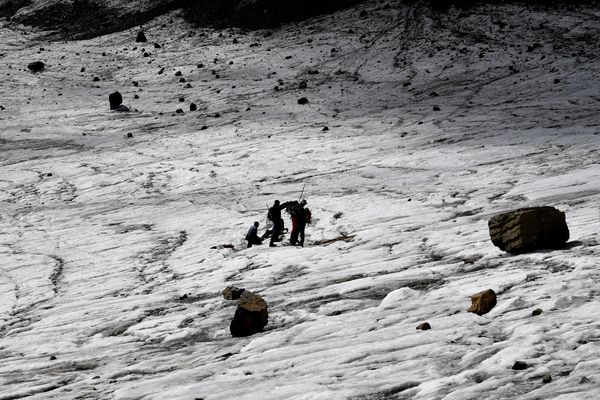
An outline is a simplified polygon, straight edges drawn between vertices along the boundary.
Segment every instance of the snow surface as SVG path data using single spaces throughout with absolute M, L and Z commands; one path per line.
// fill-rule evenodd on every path
M 267 33 L 192 29 L 174 14 L 158 18 L 144 27 L 150 43 L 135 44 L 136 29 L 86 41 L 45 43 L 26 29 L 0 26 L 0 107 L 0 259 L 0 399 L 515 399 L 598 399 L 600 391 L 599 195 L 600 11 L 591 7 L 542 9 L 503 5 L 435 16 L 420 7 L 372 3 Z M 501 252 L 490 243 L 486 221 L 497 212 L 534 205 L 553 205 L 566 213 L 572 239 L 566 249 L 513 256 Z M 314 218 L 304 247 L 244 247 L 243 235 L 255 219 L 264 227 L 267 203 L 297 199 L 303 187 Z M 269 323 L 264 332 L 247 338 L 232 338 L 228 330 L 237 302 L 224 300 L 220 292 L 230 284 L 260 293 L 269 304 Z M 471 294 L 490 288 L 498 292 L 498 305 L 484 317 L 467 312 Z M 110 113 L 108 93 L 119 89 L 133 113 Z M 25 66 L 38 58 L 47 64 L 44 72 L 32 75 Z M 517 359 L 528 363 L 524 371 L 510 369 Z M 428 332 L 414 329 L 425 320 L 433 326 Z M 189 113 L 191 101 L 200 109 Z M 365 7 L 368 17 L 356 16 Z

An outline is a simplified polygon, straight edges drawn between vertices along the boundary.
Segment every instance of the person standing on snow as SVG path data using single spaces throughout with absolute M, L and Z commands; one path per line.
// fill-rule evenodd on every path
M 280 203 L 280 200 L 275 200 L 273 206 L 269 208 L 268 213 L 268 219 L 273 222 L 273 231 L 271 237 L 269 247 L 277 247 L 273 242 L 279 241 L 279 236 L 283 233 L 284 229 L 284 222 L 281 216 L 281 211 L 288 206 L 289 202 Z
M 302 200 L 302 201 L 291 206 L 289 210 L 291 215 L 292 221 L 292 231 L 290 235 L 290 243 L 294 245 L 298 244 L 303 247 L 305 236 L 305 228 L 307 223 L 310 223 L 311 217 L 310 209 L 306 209 L 303 207 L 307 204 L 306 200 Z
M 256 221 L 254 223 L 249 229 L 246 236 L 246 239 L 248 243 L 248 248 L 252 247 L 253 244 L 259 245 L 262 244 L 262 239 L 258 237 L 257 231 L 258 229 L 259 223 L 260 222 Z

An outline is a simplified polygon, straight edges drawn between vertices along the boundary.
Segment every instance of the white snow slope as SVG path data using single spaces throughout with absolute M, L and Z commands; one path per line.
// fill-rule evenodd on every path
M 483 399 L 600 399 L 599 242 L 600 144 L 600 11 L 591 7 L 540 9 L 505 5 L 435 16 L 421 8 L 369 2 L 362 6 L 267 33 L 191 29 L 175 14 L 161 17 L 144 27 L 150 43 L 135 44 L 136 29 L 87 41 L 40 43 L 38 34 L 1 25 L 0 34 L 0 221 L 0 399 Z M 490 242 L 487 221 L 495 213 L 532 205 L 553 205 L 566 213 L 572 239 L 566 249 L 513 256 L 502 252 Z M 297 199 L 302 187 L 314 217 L 305 247 L 244 247 L 243 235 L 255 219 L 264 227 L 267 203 Z M 261 294 L 268 303 L 270 320 L 264 332 L 245 338 L 232 338 L 228 330 L 237 302 L 224 300 L 221 291 L 230 284 Z M 498 293 L 498 305 L 483 317 L 467 312 L 471 294 L 490 288 Z M 109 112 L 108 94 L 118 89 L 136 113 Z M 44 73 L 30 74 L 25 65 L 39 59 L 47 64 Z M 526 370 L 511 369 L 516 360 L 527 362 Z M 425 320 L 433 329 L 415 330 Z

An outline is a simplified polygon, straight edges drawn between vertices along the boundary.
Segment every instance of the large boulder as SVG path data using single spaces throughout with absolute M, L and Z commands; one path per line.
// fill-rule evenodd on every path
M 116 110 L 122 104 L 123 100 L 122 95 L 117 91 L 110 94 L 109 95 L 109 99 L 110 109 L 112 110 Z
M 40 72 L 45 69 L 45 65 L 43 62 L 39 61 L 35 61 L 28 64 L 27 67 L 30 71 L 35 72 Z
M 524 208 L 508 212 L 492 217 L 488 223 L 490 236 L 493 244 L 506 252 L 517 254 L 543 249 L 552 249 L 561 248 L 569 238 L 569 231 L 566 222 L 565 213 L 553 207 L 540 207 Z
M 470 307 L 467 311 L 475 313 L 480 316 L 487 313 L 493 309 L 497 302 L 496 293 L 491 289 L 487 289 L 487 290 L 473 294 L 471 298 L 472 303 Z
M 230 325 L 230 331 L 233 337 L 240 337 L 249 336 L 262 331 L 268 322 L 267 302 L 260 296 L 251 292 L 246 290 L 240 295 L 240 302 L 237 308 L 233 319 Z

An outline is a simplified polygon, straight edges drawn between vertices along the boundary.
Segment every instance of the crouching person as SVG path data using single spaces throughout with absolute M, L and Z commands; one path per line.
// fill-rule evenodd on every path
M 246 236 L 246 239 L 248 243 L 248 248 L 252 247 L 253 244 L 260 245 L 262 244 L 262 240 L 258 235 L 258 229 L 259 223 L 260 222 L 256 221 L 254 223 L 249 229 Z

